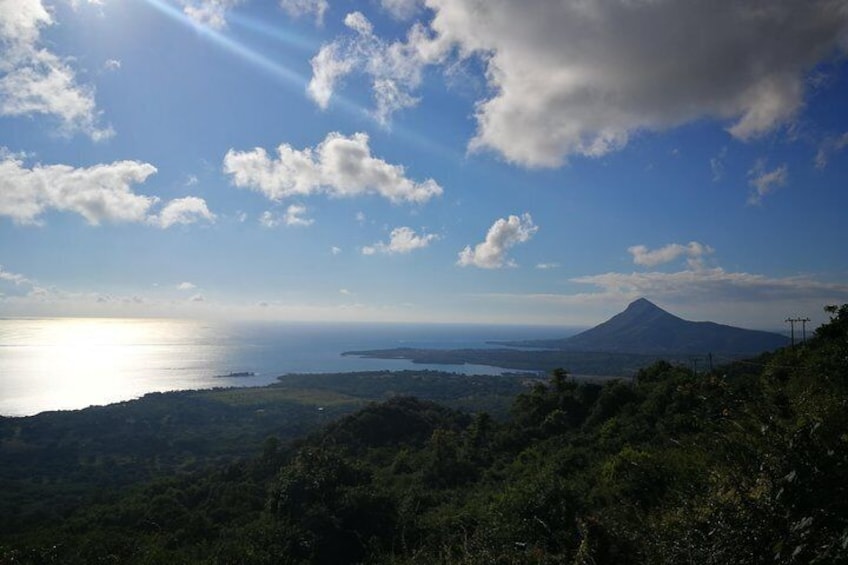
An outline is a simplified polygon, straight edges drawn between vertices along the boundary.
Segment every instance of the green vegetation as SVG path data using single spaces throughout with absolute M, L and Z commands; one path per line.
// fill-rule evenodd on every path
M 294 443 L 268 438 L 251 457 L 153 480 L 75 508 L 60 521 L 46 519 L 0 533 L 0 563 L 350 563 L 695 563 L 699 564 L 832 563 L 848 562 L 848 307 L 830 309 L 833 319 L 805 344 L 701 374 L 661 361 L 641 370 L 632 381 L 578 382 L 559 369 L 545 382 L 534 382 L 513 400 L 509 417 L 497 418 L 482 410 L 459 410 L 428 400 L 398 395 L 336 418 Z M 312 381 L 297 394 L 334 406 L 350 408 L 363 398 L 353 392 L 373 387 L 401 391 L 399 377 L 386 373 L 361 378 Z M 223 394 L 227 407 L 256 406 L 261 392 L 197 392 L 199 399 Z M 267 406 L 287 402 L 286 385 L 295 391 L 299 376 L 270 390 Z M 428 372 L 406 383 L 432 389 L 443 377 Z M 446 387 L 464 388 L 445 376 Z M 15 442 L 4 434 L 4 446 Z

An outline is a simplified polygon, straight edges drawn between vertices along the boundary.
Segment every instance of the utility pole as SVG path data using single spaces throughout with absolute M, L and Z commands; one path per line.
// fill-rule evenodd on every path
M 810 321 L 810 319 L 806 317 L 798 320 L 802 323 L 802 343 L 806 343 L 806 323 Z
M 806 341 L 806 322 L 810 322 L 810 319 L 806 317 L 802 318 L 801 317 L 793 318 L 789 317 L 784 321 L 790 323 L 791 329 L 791 343 L 793 348 L 795 344 L 795 323 L 799 321 L 802 325 L 802 335 L 803 343 L 807 342 Z
M 790 323 L 791 331 L 791 344 L 794 349 L 795 341 L 795 334 L 794 330 L 797 319 L 789 317 L 784 321 Z

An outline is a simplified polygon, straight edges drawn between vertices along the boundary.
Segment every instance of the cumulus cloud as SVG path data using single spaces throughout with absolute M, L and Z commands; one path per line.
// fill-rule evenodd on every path
M 195 223 L 202 220 L 214 222 L 216 218 L 215 214 L 210 212 L 204 199 L 197 197 L 191 196 L 172 200 L 166 204 L 158 215 L 152 216 L 148 219 L 151 223 L 163 229 L 166 229 L 174 225 L 186 225 Z
M 158 170 L 153 165 L 135 161 L 119 161 L 109 164 L 100 164 L 85 168 L 76 168 L 63 164 L 26 167 L 21 156 L 0 152 L 0 216 L 10 217 L 16 224 L 42 224 L 41 215 L 50 210 L 78 213 L 91 225 L 98 225 L 103 222 L 120 223 L 136 223 L 145 222 L 165 228 L 175 224 L 191 223 L 199 219 L 214 220 L 215 216 L 207 208 L 204 199 L 189 197 L 173 200 L 166 204 L 158 215 L 151 214 L 151 209 L 159 203 L 159 197 L 134 193 L 132 187 L 143 182 Z
M 788 166 L 784 164 L 770 171 L 766 170 L 766 165 L 765 160 L 759 159 L 748 172 L 749 181 L 749 185 L 752 189 L 748 199 L 748 204 L 753 205 L 761 204 L 763 198 L 779 187 L 785 186 L 788 181 Z
M 625 146 L 635 131 L 658 131 L 704 118 L 722 120 L 733 137 L 743 140 L 752 139 L 791 121 L 804 102 L 806 74 L 822 61 L 847 48 L 848 10 L 838 0 L 792 0 L 762 3 L 730 2 L 717 9 L 712 0 L 630 2 L 603 0 L 592 2 L 527 2 L 523 0 L 427 0 L 433 17 L 426 27 L 416 22 L 405 42 L 387 43 L 353 26 L 354 35 L 326 45 L 328 52 L 313 60 L 314 80 L 321 84 L 324 103 L 339 77 L 354 70 L 370 76 L 378 102 L 378 119 L 414 100 L 423 66 L 455 58 L 477 58 L 482 64 L 492 94 L 476 105 L 477 132 L 470 143 L 471 150 L 493 150 L 511 162 L 532 167 L 556 167 L 573 155 L 597 157 Z M 391 80 L 401 97 L 380 111 L 381 79 Z M 325 62 L 346 69 L 327 81 L 319 81 Z
M 553 262 L 551 263 L 539 263 L 536 265 L 536 269 L 543 270 L 547 270 L 554 269 L 559 267 L 558 263 Z
M 280 225 L 281 219 L 272 212 L 270 211 L 264 211 L 260 216 L 258 221 L 261 226 L 270 229 L 274 228 Z
M 469 266 L 491 269 L 516 265 L 507 255 L 508 250 L 517 244 L 527 242 L 538 230 L 529 213 L 525 213 L 520 216 L 511 215 L 507 218 L 500 218 L 490 227 L 484 241 L 478 244 L 473 248 L 469 245 L 459 252 L 457 264 L 464 267 Z
M 198 24 L 208 26 L 214 29 L 221 29 L 227 26 L 226 16 L 228 11 L 245 1 L 243 0 L 182 0 L 184 13 L 191 19 Z
M 302 205 L 291 204 L 287 209 L 283 219 L 287 226 L 308 226 L 314 224 L 314 219 L 304 217 L 308 209 Z
M 324 14 L 329 7 L 327 0 L 280 0 L 280 6 L 290 17 L 314 16 L 317 24 L 322 24 Z
M 224 159 L 224 172 L 231 175 L 234 186 L 255 190 L 276 201 L 296 196 L 305 196 L 316 193 L 323 193 L 333 196 L 350 197 L 368 194 L 378 194 L 396 203 L 405 202 L 423 203 L 435 196 L 441 195 L 443 190 L 432 178 L 419 183 L 407 178 L 403 166 L 390 164 L 371 155 L 368 134 L 357 133 L 349 137 L 336 133 L 330 133 L 317 147 L 298 150 L 287 144 L 281 144 L 277 150 L 277 158 L 272 158 L 261 148 L 240 152 L 233 149 L 229 150 Z
M 177 287 L 178 290 L 184 290 L 182 291 L 192 290 L 196 288 L 196 285 L 190 282 L 181 282 Z
M 651 250 L 643 245 L 637 245 L 628 248 L 628 252 L 633 256 L 633 262 L 638 265 L 651 267 L 671 262 L 683 256 L 685 256 L 690 267 L 695 268 L 701 268 L 703 265 L 703 257 L 714 252 L 712 247 L 693 241 L 685 245 L 674 243 L 669 244 L 655 250 Z
M 131 186 L 143 182 L 157 170 L 152 165 L 135 161 L 121 161 L 84 168 L 74 168 L 67 165 L 37 165 L 26 169 L 20 156 L 6 154 L 0 156 L 0 215 L 12 218 L 18 224 L 37 224 L 42 213 L 49 209 L 74 212 L 84 217 L 89 224 L 97 225 L 103 221 L 116 222 L 144 222 L 151 207 L 159 200 L 155 197 L 136 194 L 131 190 Z
M 416 234 L 414 230 L 406 226 L 393 229 L 390 234 L 389 243 L 379 242 L 371 246 L 362 247 L 362 253 L 365 255 L 372 255 L 376 253 L 393 254 L 406 254 L 418 249 L 422 249 L 428 247 L 431 242 L 439 238 L 437 235 L 424 233 L 420 235 Z
M 340 247 L 336 246 L 332 246 L 330 249 L 331 254 L 333 255 L 337 255 L 341 254 L 342 250 Z
M 95 141 L 107 138 L 115 134 L 111 128 L 100 125 L 100 113 L 95 105 L 94 88 L 78 84 L 75 71 L 66 59 L 60 57 L 43 46 L 41 39 L 41 30 L 55 24 L 53 17 L 40 0 L 0 1 L 0 116 L 19 116 L 48 115 L 59 119 L 61 133 L 67 135 L 82 132 Z
M 120 60 L 114 59 L 108 59 L 103 63 L 103 68 L 108 71 L 116 71 L 120 69 L 122 65 Z
M 426 65 L 441 61 L 448 51 L 435 43 L 423 25 L 417 23 L 411 28 L 405 41 L 386 42 L 373 33 L 373 26 L 365 16 L 359 12 L 347 14 L 344 23 L 355 34 L 351 37 L 342 38 L 322 46 L 318 53 L 312 60 L 313 75 L 307 89 L 308 94 L 322 109 L 327 107 L 337 85 L 343 77 L 353 72 L 366 73 L 371 79 L 375 104 L 374 117 L 382 124 L 387 124 L 392 114 L 402 109 L 412 107 L 418 103 L 418 99 L 410 93 L 421 85 L 423 69 Z

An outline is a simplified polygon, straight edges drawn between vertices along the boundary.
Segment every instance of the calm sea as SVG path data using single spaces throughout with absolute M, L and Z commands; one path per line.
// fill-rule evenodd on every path
M 225 386 L 252 386 L 272 383 L 280 374 L 428 368 L 468 374 L 498 374 L 504 371 L 492 367 L 473 365 L 422 365 L 403 360 L 376 360 L 340 356 L 343 351 L 400 347 L 437 348 L 442 349 L 491 347 L 485 342 L 495 340 L 549 339 L 569 335 L 573 330 L 543 326 L 275 323 L 266 322 L 230 323 L 188 320 L 55 318 L 51 319 L 0 319 L 0 416 L 25 416 L 49 410 L 77 409 L 136 398 L 146 393 Z M 227 377 L 231 373 L 254 373 L 248 377 Z

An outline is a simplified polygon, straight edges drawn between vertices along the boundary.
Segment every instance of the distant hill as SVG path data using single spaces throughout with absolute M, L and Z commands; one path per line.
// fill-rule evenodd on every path
M 625 310 L 597 326 L 569 338 L 550 340 L 507 342 L 503 345 L 582 351 L 651 354 L 696 354 L 712 353 L 730 355 L 748 355 L 776 349 L 789 344 L 789 339 L 778 333 L 750 330 L 706 321 L 702 322 L 688 321 L 673 315 L 644 298 L 640 298 L 629 305 Z

